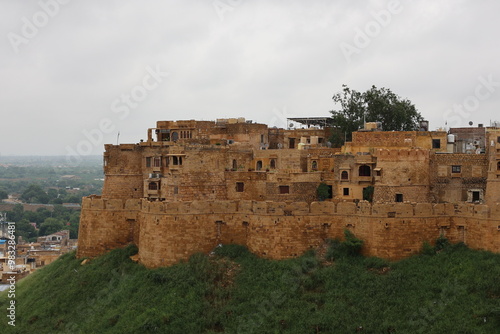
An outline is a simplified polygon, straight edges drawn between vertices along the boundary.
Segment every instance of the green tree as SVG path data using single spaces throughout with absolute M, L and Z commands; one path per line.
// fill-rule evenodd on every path
M 16 236 L 22 236 L 24 240 L 29 241 L 36 241 L 37 233 L 36 229 L 31 225 L 29 221 L 25 219 L 22 219 L 16 223 Z
M 21 194 L 20 198 L 26 202 L 31 203 L 37 203 L 46 204 L 49 202 L 50 198 L 40 186 L 36 184 L 32 184 Z
M 24 208 L 22 204 L 16 204 L 13 209 L 12 211 L 7 212 L 7 220 L 9 221 L 16 222 L 22 219 L 25 213 Z
M 320 183 L 317 189 L 317 196 L 319 201 L 323 201 L 326 199 L 331 198 L 331 196 L 330 189 L 328 185 L 324 183 Z
M 363 127 L 364 121 L 369 122 L 380 122 L 384 131 L 411 131 L 419 129 L 419 123 L 423 118 L 412 103 L 407 99 L 402 98 L 391 91 L 390 89 L 373 86 L 370 89 L 363 93 L 351 89 L 344 84 L 342 91 L 335 94 L 332 98 L 335 103 L 339 104 L 340 108 L 336 110 L 331 110 L 333 122 L 336 126 L 330 139 L 333 144 L 338 147 L 344 144 L 345 140 L 352 141 L 352 133 Z
M 49 188 L 47 192 L 47 194 L 51 200 L 57 198 L 58 196 L 58 192 L 57 190 L 53 188 Z
M 40 226 L 39 232 L 39 236 L 43 236 L 47 235 L 63 230 L 64 226 L 61 220 L 54 218 L 47 218 Z
M 9 198 L 8 197 L 8 195 L 7 191 L 3 190 L 5 189 L 0 189 L 0 200 L 5 199 Z
M 368 186 L 364 188 L 363 189 L 363 200 L 365 200 L 371 202 L 372 202 L 373 198 L 374 191 L 374 187 L 372 186 Z

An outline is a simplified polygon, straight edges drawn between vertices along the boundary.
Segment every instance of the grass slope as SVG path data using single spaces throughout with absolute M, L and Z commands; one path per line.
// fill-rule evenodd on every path
M 18 283 L 16 294 L 17 317 L 15 328 L 7 325 L 7 319 L 4 314 L 0 323 L 1 333 L 292 333 L 495 333 L 500 333 L 500 255 L 470 250 L 463 246 L 449 246 L 437 254 L 417 256 L 391 264 L 381 259 L 328 253 L 336 257 L 334 261 L 327 261 L 311 252 L 297 259 L 274 261 L 257 258 L 242 247 L 231 245 L 217 248 L 214 256 L 196 254 L 187 262 L 166 268 L 149 270 L 133 262 L 128 257 L 137 251 L 133 246 L 113 251 L 82 266 L 73 253 L 66 255 Z M 0 307 L 5 315 L 8 301 L 6 293 L 1 293 Z

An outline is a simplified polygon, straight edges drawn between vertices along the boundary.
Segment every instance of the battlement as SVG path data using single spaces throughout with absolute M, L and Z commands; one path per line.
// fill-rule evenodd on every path
M 245 214 L 268 215 L 299 216 L 330 215 L 350 215 L 396 218 L 400 217 L 409 218 L 415 217 L 419 218 L 447 216 L 472 217 L 500 220 L 500 204 L 490 206 L 482 204 L 462 203 L 458 204 L 444 203 L 398 203 L 386 204 L 362 202 L 357 203 L 351 202 L 313 202 L 309 204 L 305 202 L 290 202 L 256 201 L 245 200 L 170 202 L 152 202 L 145 199 L 105 199 L 94 196 L 84 198 L 82 202 L 82 208 L 86 210 L 131 211 L 141 211 L 146 213 L 183 215 L 226 214 Z

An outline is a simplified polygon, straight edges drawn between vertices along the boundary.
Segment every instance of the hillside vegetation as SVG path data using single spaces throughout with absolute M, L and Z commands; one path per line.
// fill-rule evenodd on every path
M 5 315 L 1 317 L 0 333 L 285 333 L 500 333 L 500 255 L 486 252 L 469 250 L 463 245 L 447 245 L 444 239 L 433 248 L 427 244 L 424 254 L 394 263 L 375 258 L 367 258 L 355 255 L 360 243 L 333 242 L 316 252 L 311 251 L 297 259 L 275 261 L 258 258 L 242 246 L 230 245 L 216 248 L 212 255 L 195 254 L 189 261 L 169 267 L 150 270 L 130 260 L 129 256 L 137 252 L 134 246 L 118 249 L 85 264 L 70 253 L 18 283 L 16 294 L 17 317 L 15 328 L 8 326 Z M 0 306 L 5 314 L 8 301 L 6 293 L 1 293 Z

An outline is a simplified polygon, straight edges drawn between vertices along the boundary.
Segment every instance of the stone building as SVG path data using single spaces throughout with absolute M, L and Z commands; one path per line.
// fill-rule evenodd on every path
M 477 248 L 499 251 L 500 222 L 493 214 L 500 199 L 500 129 L 484 128 L 475 131 L 484 137 L 483 149 L 464 152 L 455 145 L 463 142 L 443 131 L 381 131 L 374 123 L 367 123 L 365 129 L 353 133 L 352 140 L 340 148 L 331 148 L 328 142 L 330 131 L 329 127 L 311 126 L 295 129 L 278 129 L 239 118 L 210 121 L 159 121 L 155 128 L 148 129 L 147 140 L 135 144 L 105 145 L 104 162 L 105 180 L 102 197 L 94 196 L 84 199 L 79 237 L 79 256 L 93 256 L 130 242 L 138 243 L 141 262 L 151 266 L 171 264 L 197 251 L 208 251 L 220 241 L 245 244 L 258 254 L 276 258 L 294 256 L 328 238 L 341 236 L 344 228 L 351 228 L 366 240 L 366 253 L 396 259 L 417 252 L 423 241 L 434 238 L 455 224 L 459 206 L 472 215 L 480 213 L 486 228 L 475 233 L 469 244 Z M 382 223 L 379 215 L 388 218 L 401 218 L 404 225 L 419 216 L 422 232 L 419 238 L 408 239 L 400 226 L 392 237 L 382 235 L 389 233 L 388 228 L 377 234 L 373 229 L 377 226 L 372 220 Z M 316 190 L 321 183 L 328 185 L 329 198 L 318 204 Z M 459 241 L 466 241 L 466 230 L 479 226 L 460 225 L 464 233 L 447 233 Z M 408 205 L 402 212 L 392 208 L 402 208 L 402 204 Z M 213 219 L 212 223 L 204 225 L 205 219 Z M 441 208 L 440 203 L 452 205 Z M 489 235 L 482 240 L 484 232 Z M 473 204 L 482 206 L 478 210 Z

